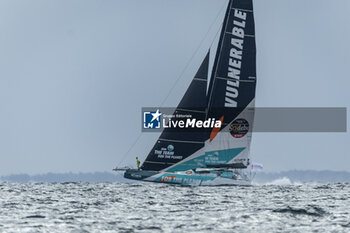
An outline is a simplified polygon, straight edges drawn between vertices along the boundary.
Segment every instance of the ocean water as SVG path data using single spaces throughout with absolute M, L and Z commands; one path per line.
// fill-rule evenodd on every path
M 172 232 L 344 232 L 350 232 L 350 183 L 318 184 L 314 183 L 300 184 L 293 184 L 287 178 L 266 184 L 257 184 L 250 187 L 187 187 L 153 183 L 22 183 L 0 183 L 0 232 Z

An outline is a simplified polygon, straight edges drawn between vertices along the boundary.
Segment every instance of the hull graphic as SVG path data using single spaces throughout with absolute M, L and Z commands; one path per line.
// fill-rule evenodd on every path
M 243 185 L 247 186 L 251 185 L 251 181 L 248 175 L 243 174 L 235 171 L 229 171 L 209 170 L 205 172 L 196 172 L 191 170 L 183 172 L 167 172 L 147 171 L 132 169 L 128 169 L 124 174 L 125 178 L 143 181 L 183 185 L 194 186 L 206 186 L 229 185 Z

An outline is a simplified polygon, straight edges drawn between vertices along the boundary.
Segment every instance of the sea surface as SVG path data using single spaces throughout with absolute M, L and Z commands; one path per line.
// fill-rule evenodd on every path
M 296 184 L 284 179 L 275 182 L 264 184 L 256 184 L 250 187 L 189 187 L 152 183 L 8 183 L 4 182 L 0 183 L 0 232 L 152 232 L 323 232 L 350 232 L 350 183 L 317 184 L 313 183 Z

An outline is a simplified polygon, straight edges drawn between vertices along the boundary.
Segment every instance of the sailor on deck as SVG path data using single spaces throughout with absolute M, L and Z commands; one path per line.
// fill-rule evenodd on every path
M 140 161 L 138 157 L 136 157 L 137 165 L 138 171 L 140 168 Z

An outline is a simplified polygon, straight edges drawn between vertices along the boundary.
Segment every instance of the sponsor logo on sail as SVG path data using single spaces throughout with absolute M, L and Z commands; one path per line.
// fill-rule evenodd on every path
M 170 144 L 170 146 L 169 144 L 167 148 L 168 150 L 169 151 L 173 151 L 174 150 L 174 146 Z
M 154 154 L 157 155 L 157 158 L 164 159 L 171 159 L 180 160 L 184 157 L 180 155 L 175 155 L 175 147 L 173 145 L 169 145 L 166 147 L 161 147 L 160 149 L 156 149 L 154 150 Z
M 247 120 L 243 119 L 237 119 L 231 123 L 230 127 L 230 131 L 231 135 L 235 138 L 241 138 L 245 136 L 248 133 L 249 129 L 249 124 Z
M 237 100 L 239 93 L 239 84 L 240 86 L 239 80 L 240 80 L 243 50 L 247 13 L 236 9 L 235 8 L 234 13 L 233 27 L 231 31 L 228 32 L 232 34 L 231 43 L 232 46 L 229 53 L 229 61 L 228 72 L 227 76 L 229 79 L 227 81 L 225 99 L 225 107 L 237 107 Z

